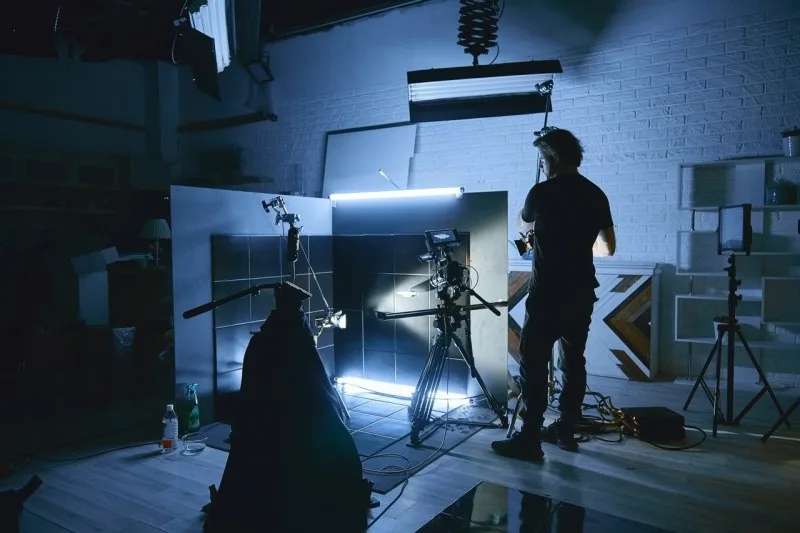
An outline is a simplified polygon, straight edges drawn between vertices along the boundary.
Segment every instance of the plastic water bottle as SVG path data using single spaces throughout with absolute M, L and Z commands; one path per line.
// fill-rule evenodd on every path
M 178 446 L 178 417 L 174 410 L 174 404 L 168 404 L 162 421 L 163 427 L 163 432 L 161 442 L 161 453 L 170 453 L 176 451 Z

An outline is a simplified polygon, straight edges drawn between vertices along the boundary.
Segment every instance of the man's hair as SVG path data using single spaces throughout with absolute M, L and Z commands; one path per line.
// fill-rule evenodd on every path
M 565 129 L 555 129 L 537 138 L 532 145 L 539 149 L 542 155 L 551 165 L 559 163 L 579 167 L 582 162 L 584 150 L 580 141 L 569 131 Z

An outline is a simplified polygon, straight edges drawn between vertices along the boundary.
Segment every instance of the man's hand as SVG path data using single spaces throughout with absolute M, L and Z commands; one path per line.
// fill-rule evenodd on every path
M 519 210 L 517 218 L 517 224 L 518 230 L 522 233 L 526 233 L 533 229 L 534 224 L 526 222 L 522 219 L 522 210 Z

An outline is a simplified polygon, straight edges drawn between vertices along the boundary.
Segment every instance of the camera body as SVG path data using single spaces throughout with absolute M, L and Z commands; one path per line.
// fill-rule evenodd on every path
M 470 282 L 469 269 L 456 260 L 452 256 L 453 249 L 461 245 L 460 238 L 457 229 L 427 230 L 425 236 L 428 252 L 418 257 L 420 261 L 431 263 L 435 271 L 430 280 L 431 286 L 436 289 L 437 297 L 446 304 L 453 304 L 460 298 L 463 293 L 470 289 Z

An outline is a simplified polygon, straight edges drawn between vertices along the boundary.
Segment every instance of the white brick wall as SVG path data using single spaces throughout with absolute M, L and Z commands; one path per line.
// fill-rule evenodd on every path
M 565 73 L 556 79 L 550 124 L 571 129 L 584 141 L 587 151 L 582 171 L 601 186 L 609 196 L 618 230 L 618 260 L 675 263 L 676 232 L 684 223 L 676 210 L 677 187 L 671 171 L 680 162 L 780 153 L 782 128 L 800 124 L 800 10 L 751 15 L 664 30 L 606 44 L 590 53 L 560 54 Z M 322 189 L 325 132 L 408 120 L 407 93 L 401 76 L 391 85 L 366 87 L 343 94 L 329 94 L 281 103 L 278 124 L 248 126 L 225 132 L 225 136 L 196 134 L 187 144 L 236 144 L 258 147 L 251 152 L 247 172 L 275 178 L 279 189 L 292 189 L 298 162 L 309 194 Z M 420 125 L 409 185 L 415 187 L 462 185 L 469 191 L 502 190 L 510 191 L 510 218 L 519 207 L 535 176 L 535 151 L 531 148 L 532 132 L 542 127 L 542 115 Z M 664 371 L 680 373 L 684 361 L 674 346 L 667 347 Z M 674 281 L 667 281 L 663 297 L 669 303 Z M 671 317 L 671 307 L 664 309 L 665 318 Z M 663 324 L 669 334 L 672 324 Z

